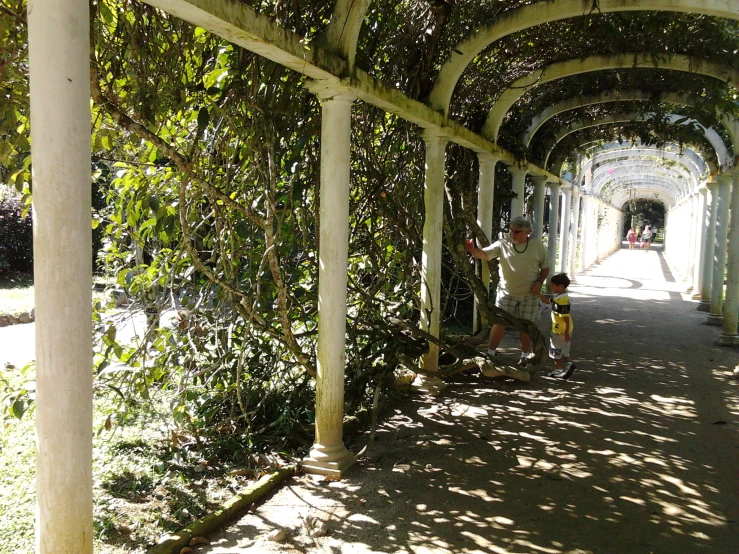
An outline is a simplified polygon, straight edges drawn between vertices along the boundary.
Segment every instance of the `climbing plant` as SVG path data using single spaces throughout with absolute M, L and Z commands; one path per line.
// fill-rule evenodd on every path
M 106 201 L 94 210 L 93 224 L 101 235 L 100 268 L 116 278 L 116 300 L 126 294 L 145 308 L 148 325 L 141 343 L 131 345 L 120 339 L 120 326 L 97 306 L 95 371 L 100 389 L 115 391 L 121 407 L 108 424 L 125 421 L 127 408 L 141 398 L 161 394 L 171 401 L 174 421 L 198 439 L 228 428 L 239 441 L 230 443 L 231 454 L 246 449 L 303 448 L 310 443 L 313 418 L 318 266 L 320 106 L 300 75 L 141 2 L 130 0 L 91 0 L 92 180 Z M 694 126 L 667 125 L 666 114 L 676 113 L 712 126 L 720 114 L 737 115 L 736 90 L 714 79 L 657 70 L 668 54 L 683 54 L 731 66 L 739 63 L 739 35 L 733 22 L 697 15 L 655 12 L 599 13 L 597 3 L 584 16 L 517 31 L 487 46 L 461 76 L 449 113 L 476 132 L 482 128 L 493 102 L 520 77 L 559 61 L 626 52 L 653 54 L 656 68 L 614 70 L 563 79 L 527 91 L 503 122 L 499 143 L 520 158 L 543 164 L 542 148 L 562 129 L 579 120 L 594 120 L 622 111 L 650 114 L 649 124 L 625 123 L 603 129 L 579 131 L 559 142 L 548 163 L 559 168 L 596 141 L 629 140 L 657 146 L 675 142 L 709 150 Z M 353 112 L 347 362 L 347 404 L 351 412 L 363 408 L 404 360 L 416 360 L 427 343 L 409 331 L 418 321 L 423 222 L 424 146 L 418 127 L 357 100 Z M 512 10 L 535 2 L 512 0 L 381 0 L 370 3 L 358 37 L 358 67 L 414 99 L 425 101 L 445 60 L 468 33 Z M 0 0 L 0 177 L 30 198 L 33 186 L 29 150 L 27 37 L 24 0 Z M 478 168 L 475 155 L 455 144 L 447 148 L 443 307 L 445 323 L 468 324 L 474 280 L 468 273 L 472 264 L 458 251 L 464 237 L 479 235 L 474 216 Z M 243 3 L 301 36 L 305 49 L 322 43 L 334 2 L 249 0 Z M 616 88 L 653 92 L 653 101 L 590 106 L 552 117 L 527 147 L 520 139 L 535 115 L 559 100 Z M 497 165 L 494 237 L 508 217 L 506 206 L 512 196 L 509 173 Z M 701 101 L 687 109 L 657 100 L 662 92 L 688 92 Z M 161 314 L 176 310 L 175 324 L 160 325 Z

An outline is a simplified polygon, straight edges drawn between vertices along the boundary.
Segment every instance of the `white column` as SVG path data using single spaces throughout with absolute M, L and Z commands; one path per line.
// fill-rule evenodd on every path
M 710 311 L 706 323 L 710 325 L 723 325 L 722 305 L 724 294 L 724 276 L 726 265 L 726 258 L 728 229 L 729 207 L 731 188 L 730 178 L 726 175 L 721 175 L 718 179 L 717 210 L 714 244 L 714 257 Z
M 694 266 L 692 278 L 693 284 L 693 290 L 692 299 L 700 300 L 703 284 L 703 255 L 705 228 L 704 217 L 706 210 L 706 188 L 703 187 L 696 192 L 695 215 L 693 222 L 695 228 L 694 251 L 693 249 Z
M 599 198 L 594 197 L 592 216 L 593 220 L 591 228 L 593 232 L 592 243 L 593 248 L 591 253 L 592 257 L 592 263 L 597 263 L 600 259 L 600 248 L 601 238 L 599 222 L 602 208 L 602 204 Z
M 589 194 L 583 194 L 581 199 L 582 205 L 582 224 L 581 241 L 580 264 L 581 271 L 585 271 L 592 263 L 591 254 L 595 231 L 593 224 L 594 198 Z
M 560 185 L 556 183 L 549 183 L 550 193 L 550 200 L 549 219 L 548 226 L 549 230 L 548 237 L 548 253 L 552 275 L 554 269 L 556 266 L 556 250 L 558 235 L 559 209 L 559 201 Z
M 543 232 L 546 188 L 547 178 L 544 176 L 531 177 L 534 183 L 534 210 L 533 233 L 534 237 L 541 240 Z
M 703 281 L 701 291 L 701 298 L 697 308 L 700 311 L 709 311 L 710 307 L 713 276 L 713 259 L 715 232 L 717 213 L 717 197 L 718 183 L 714 181 L 706 183 L 707 195 L 706 207 L 704 218 L 703 254 L 701 262 L 701 273 L 703 277 Z
M 569 263 L 570 225 L 570 217 L 572 198 L 572 187 L 567 187 L 563 189 L 564 201 L 562 210 L 561 237 L 560 259 L 559 272 L 563 273 L 567 272 Z
M 527 170 L 514 166 L 509 166 L 508 169 L 512 175 L 512 191 L 516 195 L 511 201 L 510 214 L 511 220 L 512 218 L 524 215 L 525 187 L 525 182 L 527 174 Z
M 321 153 L 319 241 L 318 325 L 315 442 L 302 466 L 309 473 L 339 476 L 355 463 L 355 457 L 346 448 L 342 439 L 344 407 L 345 348 L 349 215 L 351 123 L 351 107 L 355 98 L 344 89 L 310 81 L 306 86 L 321 100 Z
M 479 172 L 478 201 L 477 223 L 483 231 L 489 242 L 493 242 L 492 232 L 494 201 L 495 167 L 499 159 L 491 154 L 478 153 Z M 486 289 L 489 289 L 490 277 L 489 269 L 486 263 L 482 263 L 482 280 Z M 473 313 L 473 333 L 478 331 L 477 325 L 478 319 L 477 313 L 479 308 L 475 302 Z M 489 322 L 483 322 L 484 326 Z
M 730 218 L 730 225 L 728 235 L 728 251 L 726 268 L 727 278 L 726 295 L 723 307 L 723 331 L 718 340 L 718 345 L 731 346 L 739 345 L 739 336 L 736 329 L 739 324 L 739 174 L 736 168 L 730 172 L 731 183 Z
M 28 12 L 33 191 L 35 311 L 37 402 L 37 553 L 91 554 L 93 550 L 92 491 L 92 345 L 91 164 L 90 149 L 91 125 L 89 75 L 89 6 L 87 0 L 28 0 Z
M 577 267 L 577 251 L 579 242 L 578 239 L 578 230 L 580 215 L 580 210 L 581 196 L 579 188 L 575 184 L 573 187 L 572 212 L 571 237 L 570 244 L 571 245 L 569 258 L 570 262 L 568 275 L 572 283 L 575 283 L 575 278 Z
M 425 218 L 423 230 L 423 244 L 421 274 L 421 305 L 420 324 L 422 329 L 435 337 L 439 337 L 440 323 L 440 302 L 442 247 L 444 182 L 445 176 L 445 149 L 448 139 L 437 132 L 426 130 L 424 134 L 426 153 L 425 182 L 424 187 Z M 415 384 L 416 388 L 434 396 L 447 387 L 438 377 L 419 376 Z M 437 371 L 439 349 L 437 345 L 429 343 L 429 351 L 422 357 L 421 364 L 426 371 Z

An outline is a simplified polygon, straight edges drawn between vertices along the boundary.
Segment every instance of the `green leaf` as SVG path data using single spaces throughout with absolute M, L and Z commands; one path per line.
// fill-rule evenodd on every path
M 199 111 L 197 119 L 198 127 L 198 131 L 201 132 L 207 127 L 210 118 L 210 114 L 207 108 L 203 107 Z

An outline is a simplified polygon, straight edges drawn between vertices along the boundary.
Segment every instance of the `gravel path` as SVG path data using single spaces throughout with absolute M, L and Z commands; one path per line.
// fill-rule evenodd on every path
M 703 325 L 704 316 L 670 272 L 660 252 L 621 250 L 570 286 L 575 324 L 573 355 L 579 367 L 569 382 L 539 375 L 531 384 L 462 376 L 438 399 L 414 396 L 384 418 L 373 446 L 341 482 L 300 475 L 223 532 L 211 537 L 211 545 L 195 551 L 210 554 L 277 553 L 435 553 L 657 554 L 696 553 L 736 554 L 739 550 L 739 383 L 731 377 L 739 351 L 713 346 L 720 329 Z M 326 536 L 309 538 L 305 526 L 313 517 L 326 523 Z M 287 530 L 287 540 L 277 543 L 265 539 L 273 529 Z M 357 452 L 367 437 L 360 437 L 348 447 Z M 512 333 L 505 338 L 510 348 L 516 339 Z

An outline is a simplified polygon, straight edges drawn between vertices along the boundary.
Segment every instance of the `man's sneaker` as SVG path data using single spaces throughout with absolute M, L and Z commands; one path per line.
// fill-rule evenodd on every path
M 561 378 L 564 374 L 566 370 L 562 369 L 555 369 L 546 374 L 547 376 L 552 377 Z
M 497 355 L 497 350 L 493 350 L 489 348 L 488 348 L 486 352 L 487 356 L 496 357 Z
M 570 362 L 566 364 L 566 370 L 562 373 L 561 378 L 567 380 L 569 379 L 576 369 L 576 365 L 574 363 Z

